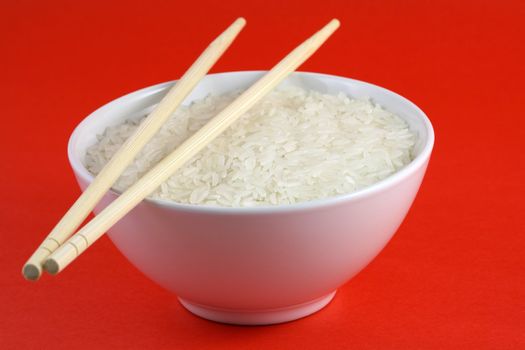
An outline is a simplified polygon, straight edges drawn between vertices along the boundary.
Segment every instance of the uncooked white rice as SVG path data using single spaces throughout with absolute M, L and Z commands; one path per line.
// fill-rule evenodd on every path
M 290 204 L 349 193 L 366 187 L 396 172 L 411 161 L 416 137 L 404 120 L 367 100 L 352 99 L 342 93 L 331 95 L 294 87 L 279 88 L 271 93 L 158 188 L 151 196 L 183 203 L 206 205 L 240 207 Z M 126 189 L 236 97 L 239 92 L 216 96 L 210 96 L 179 108 L 141 152 L 113 187 L 121 191 Z M 138 120 L 128 120 L 117 126 L 108 127 L 95 144 L 87 150 L 85 161 L 88 170 L 96 175 L 126 139 L 136 128 L 142 118 Z

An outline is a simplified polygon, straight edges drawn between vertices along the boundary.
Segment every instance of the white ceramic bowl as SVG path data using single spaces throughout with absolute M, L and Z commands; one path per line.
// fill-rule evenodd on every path
M 328 304 L 338 288 L 365 267 L 382 249 L 400 225 L 413 201 L 423 178 L 433 146 L 434 134 L 430 121 L 418 107 L 403 97 L 383 88 L 356 80 L 322 74 L 297 72 L 283 82 L 327 93 L 343 92 L 357 98 L 369 97 L 390 111 L 402 117 L 419 136 L 415 151 L 417 155 L 413 161 L 397 173 L 363 190 L 350 194 L 293 205 L 249 208 L 224 208 L 186 205 L 160 200 L 145 200 L 108 232 L 110 238 L 131 263 L 151 279 L 177 295 L 182 304 L 193 313 L 210 320 L 239 324 L 268 324 L 288 321 L 309 315 Z M 81 188 L 85 188 L 93 179 L 82 163 L 87 147 L 96 142 L 96 135 L 102 133 L 107 126 L 117 124 L 130 117 L 147 113 L 174 82 L 168 82 L 143 89 L 114 100 L 91 114 L 75 130 L 70 139 L 68 151 L 70 162 Z M 215 94 L 248 87 L 265 72 L 232 72 L 206 76 L 186 101 L 202 98 L 211 92 Z M 96 209 L 97 213 L 119 194 L 110 191 Z

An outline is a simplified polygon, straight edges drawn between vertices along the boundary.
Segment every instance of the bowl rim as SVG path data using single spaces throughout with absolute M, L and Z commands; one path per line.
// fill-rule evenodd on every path
M 417 116 L 423 121 L 427 134 L 427 139 L 421 151 L 411 162 L 395 173 L 369 186 L 354 192 L 330 197 L 292 204 L 276 205 L 268 205 L 252 207 L 229 207 L 179 203 L 165 199 L 146 198 L 144 201 L 156 206 L 186 212 L 235 215 L 244 214 L 271 214 L 312 209 L 331 206 L 346 202 L 365 198 L 394 186 L 415 172 L 429 160 L 434 145 L 435 137 L 434 130 L 431 122 L 425 113 L 415 104 L 405 97 L 390 90 L 374 84 L 351 78 L 329 74 L 303 71 L 297 71 L 291 74 L 316 77 L 347 80 L 357 84 L 381 90 L 404 102 L 416 111 Z M 99 115 L 101 111 L 108 108 L 112 105 L 120 103 L 133 99 L 146 93 L 151 94 L 164 89 L 176 82 L 177 79 L 141 88 L 112 100 L 95 110 L 82 120 L 75 128 L 69 138 L 67 151 L 70 164 L 75 174 L 90 184 L 95 178 L 86 168 L 80 159 L 75 156 L 74 147 L 81 131 L 85 125 L 89 123 Z M 205 76 L 216 76 L 236 74 L 262 74 L 268 71 L 260 70 L 246 70 L 244 71 L 232 71 L 208 74 Z M 120 195 L 120 191 L 109 189 L 116 195 Z

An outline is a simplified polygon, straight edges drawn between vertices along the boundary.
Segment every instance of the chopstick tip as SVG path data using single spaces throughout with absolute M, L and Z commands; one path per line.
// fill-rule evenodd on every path
M 40 278 L 41 274 L 41 268 L 33 264 L 25 264 L 22 270 L 22 273 L 25 279 L 29 281 L 36 281 Z
M 236 25 L 242 27 L 244 27 L 246 24 L 247 23 L 245 18 L 243 17 L 238 17 L 234 23 Z
M 53 275 L 56 275 L 60 270 L 60 266 L 59 266 L 58 262 L 53 259 L 47 259 L 44 264 L 44 270 Z
M 331 20 L 328 25 L 334 28 L 335 29 L 336 29 L 341 26 L 339 25 L 341 24 L 339 20 L 336 18 L 335 18 Z

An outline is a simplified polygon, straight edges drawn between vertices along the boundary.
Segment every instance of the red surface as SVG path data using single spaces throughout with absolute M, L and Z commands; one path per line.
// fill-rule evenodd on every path
M 295 1 L 180 2 L 150 1 L 3 1 L 0 6 L 0 47 L 2 126 L 0 223 L 3 247 L 0 257 L 0 349 L 43 348 L 194 348 L 411 349 L 450 348 L 497 349 L 525 348 L 524 210 L 524 121 L 523 110 L 525 5 L 522 1 Z M 267 327 L 236 327 L 212 323 L 193 316 L 182 308 L 174 297 L 134 270 L 105 237 L 56 279 L 47 276 L 37 283 L 24 282 L 20 274 L 21 265 L 79 193 L 66 159 L 66 140 L 76 124 L 97 107 L 125 93 L 153 84 L 177 78 L 212 38 L 240 14 L 247 18 L 248 26 L 213 71 L 266 69 L 334 15 L 341 19 L 343 26 L 301 69 L 347 76 L 379 84 L 407 96 L 426 111 L 434 124 L 438 140 L 424 184 L 407 219 L 388 246 L 364 271 L 340 289 L 334 301 L 323 311 L 297 322 Z

